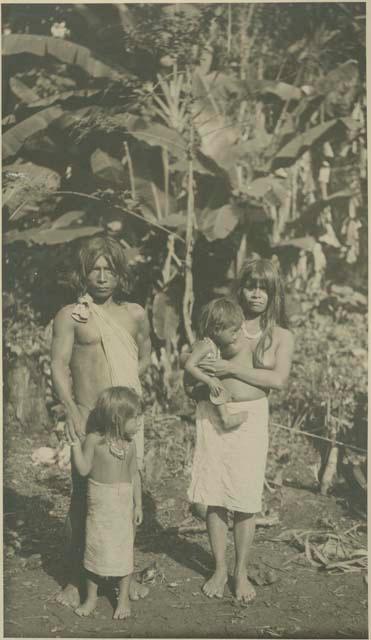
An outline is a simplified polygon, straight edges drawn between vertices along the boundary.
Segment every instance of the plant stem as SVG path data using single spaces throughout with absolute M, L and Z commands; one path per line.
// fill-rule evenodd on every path
M 135 182 L 134 175 L 133 166 L 129 149 L 128 143 L 124 141 L 124 145 L 128 164 L 129 176 L 131 188 L 131 191 L 133 200 L 136 200 L 136 195 Z
M 192 329 L 192 314 L 194 299 L 192 265 L 192 256 L 194 239 L 193 235 L 194 219 L 194 202 L 193 179 L 193 154 L 194 130 L 192 121 L 190 118 L 190 132 L 188 168 L 188 190 L 187 213 L 186 242 L 185 269 L 185 279 L 183 303 L 183 318 L 186 335 L 190 345 L 194 340 L 194 335 Z M 191 87 L 190 77 L 189 79 L 189 87 Z

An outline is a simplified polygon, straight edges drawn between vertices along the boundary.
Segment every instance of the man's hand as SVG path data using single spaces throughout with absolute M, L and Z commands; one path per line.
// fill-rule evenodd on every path
M 65 432 L 66 438 L 68 442 L 72 441 L 73 442 L 84 439 L 85 435 L 85 424 L 83 418 L 80 413 L 78 409 L 76 409 L 67 413 L 67 417 L 66 421 Z
M 136 526 L 138 526 L 142 524 L 143 520 L 143 513 L 142 506 L 140 505 L 134 507 L 134 521 Z

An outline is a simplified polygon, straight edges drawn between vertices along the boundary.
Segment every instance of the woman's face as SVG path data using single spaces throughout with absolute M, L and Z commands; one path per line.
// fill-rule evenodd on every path
M 259 315 L 265 312 L 268 306 L 269 298 L 266 286 L 263 282 L 256 279 L 252 279 L 247 281 L 246 282 L 242 290 L 242 297 L 246 310 L 257 315 Z
M 138 415 L 131 418 L 126 421 L 125 426 L 124 432 L 124 436 L 126 440 L 131 441 L 137 433 L 140 426 L 140 417 L 142 417 Z

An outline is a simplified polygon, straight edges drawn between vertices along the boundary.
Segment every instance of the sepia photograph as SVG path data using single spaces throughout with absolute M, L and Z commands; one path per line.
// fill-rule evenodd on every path
M 8 2 L 1 7 L 2 81 L 3 574 L 3 637 L 8 638 L 212 638 L 368 639 L 367 467 L 368 383 L 368 210 L 366 32 L 366 2 L 188 2 L 62 3 Z

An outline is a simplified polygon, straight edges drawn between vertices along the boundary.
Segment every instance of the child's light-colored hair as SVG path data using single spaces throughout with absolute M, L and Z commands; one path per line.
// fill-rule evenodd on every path
M 243 313 L 240 305 L 230 298 L 222 297 L 213 300 L 204 306 L 201 310 L 198 325 L 198 338 L 201 339 L 208 337 L 212 338 L 216 333 L 232 326 L 239 326 L 243 323 L 244 319 Z
M 105 389 L 99 396 L 95 407 L 89 417 L 90 429 L 96 431 L 110 440 L 119 441 L 125 439 L 125 426 L 128 420 L 142 413 L 142 401 L 139 395 L 131 388 L 118 386 Z

